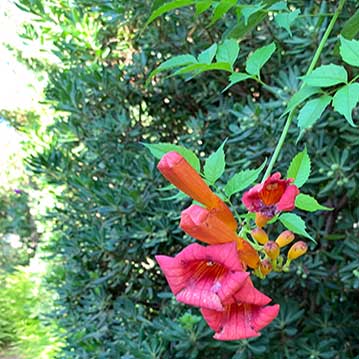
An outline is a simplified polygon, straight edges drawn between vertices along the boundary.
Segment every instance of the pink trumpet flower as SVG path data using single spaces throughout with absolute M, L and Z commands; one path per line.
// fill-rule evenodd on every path
M 245 272 L 238 256 L 236 242 L 223 244 L 212 245 L 205 247 L 198 244 L 191 244 L 174 257 L 170 257 L 161 255 L 155 257 L 165 275 L 171 289 L 178 301 L 191 305 L 220 311 L 223 310 L 223 302 L 230 299 L 246 282 L 249 277 L 249 273 Z
M 277 317 L 279 310 L 279 306 L 278 304 L 271 306 L 260 306 L 252 304 L 234 303 L 229 305 L 225 306 L 224 311 L 219 311 L 203 308 L 201 308 L 201 312 L 208 325 L 216 332 L 214 338 L 218 340 L 237 340 L 260 336 L 259 331 L 272 322 Z

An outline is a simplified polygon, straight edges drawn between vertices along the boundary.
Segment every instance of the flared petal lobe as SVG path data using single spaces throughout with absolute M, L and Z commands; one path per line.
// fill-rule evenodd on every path
M 208 325 L 216 332 L 213 338 L 220 340 L 236 340 L 254 337 L 260 335 L 259 331 L 269 324 L 277 317 L 279 310 L 279 305 L 268 306 L 264 307 L 250 304 L 235 303 L 225 307 L 223 312 L 202 308 L 201 312 Z
M 215 195 L 193 167 L 181 155 L 176 152 L 168 152 L 161 159 L 157 167 L 162 174 L 166 179 L 180 190 L 192 198 L 205 206 L 210 210 L 213 210 L 217 217 L 225 223 L 230 228 L 234 231 L 237 229 L 237 223 L 233 215 L 227 205 L 216 195 Z
M 224 309 L 222 303 L 230 298 L 246 283 L 249 273 L 243 271 L 243 267 L 239 260 L 235 243 L 229 243 L 204 247 L 197 244 L 190 245 L 183 250 L 175 257 L 171 257 L 159 255 L 156 259 L 165 275 L 172 291 L 175 295 L 178 301 L 191 305 L 220 311 Z
M 197 205 L 192 205 L 181 213 L 180 227 L 188 234 L 194 238 L 206 243 L 213 244 L 236 242 L 237 244 L 238 255 L 242 261 L 252 268 L 256 268 L 259 262 L 259 258 L 257 252 L 252 248 L 248 242 L 237 236 L 233 230 L 228 227 L 225 223 L 218 218 L 214 210 L 208 210 Z
M 299 189 L 294 185 L 289 185 L 286 189 L 281 198 L 278 202 L 277 205 L 277 210 L 281 212 L 284 211 L 292 211 L 295 207 L 295 200 L 297 196 L 299 193 Z

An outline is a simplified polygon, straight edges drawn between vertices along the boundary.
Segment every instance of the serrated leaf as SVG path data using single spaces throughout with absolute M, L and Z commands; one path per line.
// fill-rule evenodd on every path
M 216 54 L 217 50 L 217 44 L 213 44 L 207 49 L 201 52 L 199 56 L 198 57 L 198 62 L 202 64 L 211 64 Z
M 291 162 L 287 172 L 287 179 L 292 178 L 294 179 L 294 183 L 297 187 L 301 187 L 308 179 L 310 174 L 311 168 L 311 162 L 306 148 L 301 152 L 300 152 L 295 156 Z
M 145 26 L 146 27 L 157 18 L 165 13 L 170 11 L 176 9 L 194 4 L 197 1 L 193 0 L 175 0 L 170 2 L 169 2 L 159 7 L 154 11 L 152 13 L 146 23 Z
M 230 83 L 222 92 L 226 91 L 228 89 L 235 84 L 245 80 L 249 78 L 252 78 L 252 76 L 245 73 L 231 73 L 233 74 L 229 77 Z
M 317 87 L 326 87 L 333 86 L 338 84 L 347 82 L 347 73 L 344 67 L 338 65 L 332 64 L 327 65 L 323 65 L 319 67 L 312 71 L 309 75 L 302 77 L 303 80 L 307 85 Z
M 320 205 L 316 199 L 308 194 L 301 193 L 296 197 L 295 202 L 295 206 L 299 209 L 310 212 L 313 212 L 321 210 L 324 211 L 330 211 L 334 209 L 330 208 Z
M 167 60 L 160 65 L 154 70 L 150 73 L 146 82 L 147 83 L 155 76 L 159 73 L 168 70 L 175 68 L 197 63 L 197 61 L 195 57 L 191 55 L 187 54 L 185 55 L 179 55 L 171 58 Z
M 213 184 L 220 178 L 224 171 L 225 167 L 225 154 L 223 149 L 226 141 L 224 141 L 221 145 L 217 150 L 217 151 L 211 154 L 206 161 L 204 167 L 204 176 L 207 182 L 211 185 Z
M 310 239 L 315 242 L 315 240 L 307 233 L 306 229 L 306 225 L 302 218 L 296 214 L 292 213 L 284 213 L 280 215 L 279 219 L 282 224 L 289 230 L 296 234 L 298 234 L 309 239 Z
M 244 23 L 246 27 L 248 24 L 249 19 L 251 16 L 264 8 L 264 5 L 261 3 L 254 5 L 244 5 L 240 7 L 240 12 L 244 19 Z
M 343 87 L 337 91 L 333 98 L 333 106 L 336 111 L 344 116 L 351 126 L 355 126 L 352 117 L 352 112 L 355 107 L 359 101 L 359 83 L 353 83 Z
M 268 8 L 268 10 L 273 11 L 278 11 L 285 10 L 289 9 L 287 7 L 287 2 L 285 1 L 280 1 L 275 4 L 274 4 Z
M 227 13 L 237 2 L 237 0 L 221 0 L 217 5 L 214 11 L 211 21 L 210 25 L 212 25 L 221 18 L 223 17 L 223 15 Z
M 234 175 L 228 182 L 224 188 L 224 191 L 228 197 L 229 197 L 235 193 L 239 192 L 245 189 L 255 182 L 258 177 L 262 171 L 266 163 L 266 160 L 258 169 L 248 170 L 241 171 Z
M 228 39 L 218 46 L 218 48 L 216 56 L 216 61 L 219 63 L 228 63 L 232 69 L 235 62 L 238 56 L 238 55 L 240 48 L 236 40 L 232 39 Z
M 340 47 L 340 54 L 343 60 L 344 61 L 350 65 L 358 67 L 359 65 L 359 41 L 355 40 L 348 40 L 341 36 L 340 39 L 341 44 Z
M 259 74 L 261 69 L 264 65 L 270 58 L 274 52 L 276 48 L 276 44 L 272 43 L 268 45 L 258 49 L 248 56 L 246 63 L 246 70 L 249 74 L 253 75 L 257 75 L 259 78 Z
M 286 111 L 290 111 L 294 108 L 298 106 L 300 104 L 305 100 L 314 94 L 318 93 L 320 91 L 320 87 L 303 86 L 299 91 L 294 94 L 288 102 Z
M 196 15 L 200 15 L 201 14 L 207 10 L 211 7 L 213 2 L 210 0 L 203 0 L 201 1 L 197 1 L 196 4 Z
M 275 23 L 280 27 L 285 29 L 289 34 L 292 38 L 291 26 L 296 19 L 299 15 L 300 14 L 300 10 L 298 8 L 297 10 L 290 12 L 286 12 L 280 13 L 275 16 Z
M 320 97 L 307 102 L 300 111 L 298 117 L 298 125 L 301 130 L 301 132 L 305 129 L 313 125 L 321 116 L 325 109 L 331 101 L 331 96 L 324 95 Z
M 158 144 L 141 143 L 147 148 L 148 148 L 153 156 L 158 159 L 161 159 L 163 155 L 169 152 L 174 151 L 182 155 L 197 172 L 200 172 L 200 162 L 198 158 L 193 151 L 190 150 L 182 146 L 177 145 L 169 143 L 156 143 Z

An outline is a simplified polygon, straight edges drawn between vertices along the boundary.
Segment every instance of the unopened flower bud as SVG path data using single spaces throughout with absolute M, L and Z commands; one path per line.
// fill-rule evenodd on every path
M 255 222 L 257 226 L 257 227 L 261 228 L 264 227 L 271 218 L 266 216 L 259 212 L 257 212 L 255 218 Z
M 268 236 L 266 232 L 262 229 L 257 227 L 251 231 L 251 236 L 259 243 L 263 245 L 269 241 Z
M 291 231 L 287 230 L 283 232 L 277 237 L 277 238 L 275 242 L 278 244 L 280 248 L 281 248 L 287 245 L 293 241 L 295 237 L 293 233 Z
M 272 265 L 269 259 L 265 259 L 261 261 L 260 265 L 259 269 L 260 268 L 261 273 L 265 276 L 271 272 L 272 270 Z
M 280 249 L 277 243 L 273 241 L 268 241 L 264 246 L 264 250 L 267 255 L 273 260 L 274 260 L 278 257 L 280 253 Z
M 305 242 L 301 241 L 300 241 L 293 244 L 288 253 L 288 258 L 289 260 L 293 260 L 303 255 L 307 252 L 308 248 L 307 244 Z

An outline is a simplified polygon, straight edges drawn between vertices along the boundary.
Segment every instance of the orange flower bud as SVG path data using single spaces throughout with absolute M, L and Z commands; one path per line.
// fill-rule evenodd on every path
M 262 260 L 259 267 L 262 274 L 266 276 L 268 274 L 272 271 L 272 265 L 269 259 L 265 259 L 263 260 Z
M 293 233 L 291 231 L 287 230 L 285 231 L 283 231 L 277 238 L 275 242 L 279 245 L 280 249 L 281 248 L 287 245 L 293 241 L 295 237 Z
M 271 218 L 266 216 L 259 212 L 256 212 L 255 220 L 256 226 L 260 228 L 264 227 Z
M 251 236 L 259 243 L 263 245 L 268 242 L 269 239 L 267 234 L 263 229 L 259 228 L 255 228 L 255 229 L 251 231 Z
M 307 244 L 306 243 L 302 241 L 299 241 L 294 244 L 293 244 L 288 253 L 288 258 L 289 260 L 293 260 L 303 255 L 307 252 L 308 248 Z
M 274 260 L 278 257 L 280 253 L 280 249 L 277 243 L 273 241 L 268 241 L 264 246 L 264 250 L 267 255 L 273 260 Z

